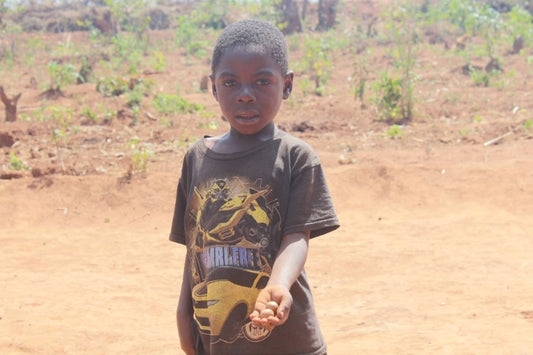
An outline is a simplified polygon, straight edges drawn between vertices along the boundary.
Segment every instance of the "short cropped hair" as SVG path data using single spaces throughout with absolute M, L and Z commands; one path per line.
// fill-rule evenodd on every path
M 219 37 L 214 47 L 211 65 L 212 74 L 214 74 L 215 70 L 226 51 L 239 46 L 247 47 L 251 46 L 260 50 L 265 55 L 271 55 L 275 62 L 279 64 L 283 75 L 288 74 L 288 56 L 287 45 L 283 33 L 275 26 L 266 21 L 250 19 L 246 19 L 234 23 L 227 26 Z

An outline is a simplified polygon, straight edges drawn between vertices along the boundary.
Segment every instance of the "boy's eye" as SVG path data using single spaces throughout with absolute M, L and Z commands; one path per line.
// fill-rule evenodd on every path
M 223 85 L 226 87 L 231 87 L 236 85 L 236 81 L 232 80 L 227 80 L 223 82 Z
M 257 82 L 257 84 L 261 86 L 265 85 L 269 85 L 270 84 L 270 80 L 266 79 L 258 79 Z

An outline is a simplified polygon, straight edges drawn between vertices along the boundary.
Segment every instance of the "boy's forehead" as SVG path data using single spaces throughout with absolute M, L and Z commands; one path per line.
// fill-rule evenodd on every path
M 238 43 L 240 44 L 235 44 L 227 48 L 222 55 L 222 57 L 229 53 L 233 53 L 238 52 L 253 55 L 258 55 L 263 56 L 270 55 L 273 59 L 273 54 L 271 50 L 264 44 L 252 43 Z
M 222 62 L 229 60 L 245 60 L 249 59 L 253 60 L 254 57 L 260 57 L 266 59 L 266 60 L 271 59 L 274 64 L 281 70 L 281 65 L 277 63 L 271 50 L 262 45 L 258 44 L 246 44 L 244 45 L 237 45 L 227 48 L 223 53 L 220 58 L 219 67 Z

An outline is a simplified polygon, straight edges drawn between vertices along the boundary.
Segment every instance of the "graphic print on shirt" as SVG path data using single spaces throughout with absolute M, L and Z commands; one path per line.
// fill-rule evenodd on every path
M 191 235 L 195 236 L 193 248 L 195 259 L 191 266 L 193 277 L 193 303 L 195 320 L 201 333 L 209 334 L 212 344 L 220 341 L 231 343 L 242 337 L 254 342 L 262 341 L 268 337 L 270 332 L 252 325 L 248 317 L 253 310 L 258 293 L 265 287 L 271 271 L 274 258 L 271 243 L 273 233 L 277 233 L 280 228 L 280 218 L 277 201 L 268 199 L 272 189 L 268 186 L 263 186 L 261 180 L 248 181 L 238 177 L 215 179 L 195 188 L 195 197 L 189 210 L 193 230 Z

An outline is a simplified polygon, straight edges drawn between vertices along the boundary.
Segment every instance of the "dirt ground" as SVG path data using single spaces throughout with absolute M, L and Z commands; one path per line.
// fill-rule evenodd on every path
M 387 125 L 374 119 L 376 113 L 354 101 L 349 79 L 353 71 L 353 58 L 339 55 L 325 96 L 303 95 L 297 85 L 292 99 L 284 104 L 278 120 L 280 126 L 312 144 L 322 160 L 342 227 L 333 233 L 313 240 L 306 268 L 312 284 L 318 315 L 331 354 L 533 354 L 533 138 L 523 121 L 532 118 L 533 96 L 532 71 L 521 56 L 506 56 L 506 68 L 519 74 L 505 77 L 503 87 L 477 87 L 458 70 L 465 61 L 438 48 L 426 46 L 419 53 L 416 113 L 413 122 L 403 127 L 403 136 L 395 139 L 386 135 Z M 0 122 L 0 131 L 14 137 L 15 145 L 0 148 L 3 168 L 0 186 L 0 354 L 180 354 L 174 314 L 179 294 L 184 248 L 167 241 L 178 175 L 186 143 L 206 134 L 216 134 L 226 129 L 225 123 L 217 119 L 218 127 L 210 128 L 204 119 L 188 113 L 168 127 L 160 124 L 156 113 L 148 107 L 136 126 L 131 125 L 131 117 L 121 117 L 106 125 L 79 125 L 77 132 L 72 134 L 61 158 L 66 168 L 62 170 L 56 148 L 49 138 L 50 123 L 32 121 Z M 52 102 L 39 99 L 40 90 L 28 84 L 36 73 L 26 70 L 1 73 L 0 83 L 12 94 L 23 92 L 18 113 L 31 112 L 35 107 L 54 105 L 77 107 L 101 102 L 116 107 L 120 99 L 102 98 L 91 83 L 66 88 L 67 95 Z M 177 82 L 189 101 L 202 103 L 216 113 L 217 107 L 210 93 L 192 90 L 209 67 L 205 62 L 192 66 L 176 54 L 163 73 L 150 74 L 162 92 L 173 92 Z M 135 135 L 148 142 L 155 153 L 144 172 L 130 174 L 127 141 Z M 8 171 L 9 151 L 14 151 L 35 171 Z M 375 48 L 375 66 L 388 60 Z M 52 41 L 64 41 L 64 34 L 48 35 Z M 483 144 L 507 133 L 493 144 Z M 83 41 L 83 33 L 72 38 Z

